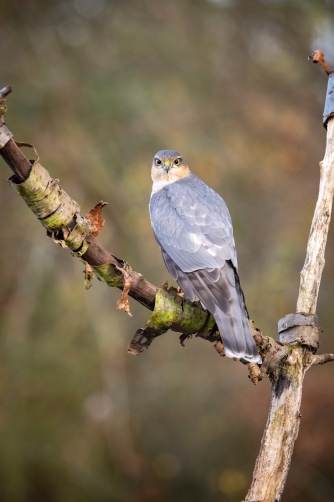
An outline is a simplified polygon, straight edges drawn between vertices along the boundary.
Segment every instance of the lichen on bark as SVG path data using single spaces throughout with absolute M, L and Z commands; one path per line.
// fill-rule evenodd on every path
M 173 287 L 169 287 L 167 282 L 158 288 L 156 296 L 155 307 L 152 314 L 144 327 L 137 330 L 129 345 L 128 350 L 132 355 L 137 355 L 150 346 L 154 338 L 165 333 L 170 329 L 176 332 L 181 332 L 184 339 L 194 334 L 212 342 L 219 340 L 219 334 L 216 328 L 213 316 L 208 312 L 203 309 L 199 301 L 191 302 L 185 300 L 183 296 L 179 294 L 177 289 Z

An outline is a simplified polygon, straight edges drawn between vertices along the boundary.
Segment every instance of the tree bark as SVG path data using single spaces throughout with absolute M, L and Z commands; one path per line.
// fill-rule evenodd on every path
M 295 441 L 298 435 L 300 423 L 300 409 L 302 394 L 303 381 L 306 370 L 313 364 L 314 357 L 308 348 L 298 347 L 293 347 L 296 362 L 291 367 L 287 362 L 271 374 L 271 406 L 259 453 L 254 470 L 252 484 L 245 500 L 249 502 L 275 502 L 280 500 L 289 470 Z M 318 199 L 308 241 L 306 259 L 302 272 L 297 307 L 297 312 L 315 314 L 320 283 L 325 260 L 324 256 L 332 208 L 334 180 L 334 118 L 328 121 L 326 150 L 324 159 L 320 164 L 320 183 Z
M 322 274 L 325 263 L 325 251 L 332 209 L 334 182 L 333 168 L 334 164 L 334 120 L 330 119 L 327 126 L 327 135 L 325 156 L 322 162 L 320 162 L 320 180 L 319 193 L 308 241 L 306 259 L 301 273 L 301 277 L 297 307 L 297 312 L 301 312 L 309 314 L 315 314 L 318 296 Z

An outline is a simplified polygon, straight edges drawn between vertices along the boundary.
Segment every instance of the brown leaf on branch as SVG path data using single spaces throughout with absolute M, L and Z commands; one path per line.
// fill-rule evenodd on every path
M 101 201 L 93 207 L 85 217 L 85 218 L 89 220 L 93 229 L 92 234 L 95 238 L 100 232 L 104 226 L 105 220 L 102 216 L 102 208 L 108 203 Z M 131 287 L 131 282 L 129 273 L 123 268 L 115 265 L 117 269 L 121 272 L 123 276 L 124 284 L 121 297 L 117 304 L 117 309 L 124 310 L 128 315 L 132 317 L 132 315 L 130 311 L 130 307 L 128 299 L 128 295 Z M 85 286 L 87 290 L 90 286 L 91 278 L 86 282 L 86 277 L 87 266 L 86 265 L 85 276 Z
M 86 290 L 90 289 L 90 288 L 92 285 L 92 281 L 95 275 L 93 268 L 87 263 L 86 262 L 84 273 L 84 286 Z
M 117 304 L 117 309 L 124 310 L 128 315 L 132 317 L 132 315 L 130 311 L 129 301 L 128 300 L 128 296 L 131 286 L 131 282 L 130 277 L 128 273 L 125 269 L 116 266 L 116 268 L 122 272 L 124 281 L 124 284 L 121 297 Z
M 103 201 L 99 201 L 87 214 L 85 218 L 89 220 L 92 226 L 92 234 L 95 238 L 104 227 L 105 220 L 102 216 L 102 209 L 107 203 Z M 128 299 L 128 295 L 131 287 L 131 283 L 130 276 L 127 271 L 123 268 L 116 265 L 116 267 L 123 275 L 124 284 L 121 297 L 117 304 L 117 309 L 124 310 L 128 315 L 132 317 L 132 315 L 130 311 L 130 307 Z M 85 275 L 85 286 L 87 290 L 91 285 L 91 281 L 93 277 L 90 273 L 89 269 L 87 275 L 87 266 L 86 264 Z
M 103 228 L 105 223 L 105 219 L 102 216 L 102 208 L 109 203 L 103 201 L 99 201 L 89 212 L 85 217 L 85 218 L 89 220 L 91 224 L 93 229 L 91 234 L 95 237 L 100 233 Z

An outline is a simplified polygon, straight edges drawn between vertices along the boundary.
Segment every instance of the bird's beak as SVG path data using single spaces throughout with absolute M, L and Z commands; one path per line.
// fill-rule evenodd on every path
M 168 173 L 171 166 L 170 162 L 166 161 L 163 166 L 163 170 L 164 169 L 166 173 Z

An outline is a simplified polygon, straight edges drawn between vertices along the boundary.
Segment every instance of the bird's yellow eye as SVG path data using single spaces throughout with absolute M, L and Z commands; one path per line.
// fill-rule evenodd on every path
M 163 162 L 159 159 L 155 159 L 155 164 L 156 166 L 160 166 L 162 163 Z
M 176 166 L 180 164 L 180 159 L 175 159 L 174 163 Z

